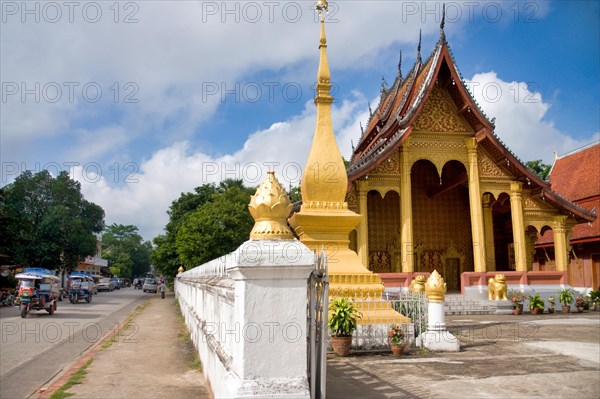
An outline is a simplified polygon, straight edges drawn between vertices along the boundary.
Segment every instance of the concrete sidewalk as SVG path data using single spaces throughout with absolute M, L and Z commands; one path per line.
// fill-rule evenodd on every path
M 586 312 L 579 314 L 569 314 L 505 316 L 448 316 L 446 321 L 452 333 L 460 338 L 462 345 L 461 351 L 456 353 L 431 353 L 415 349 L 399 358 L 388 353 L 364 355 L 356 354 L 346 358 L 328 355 L 327 399 L 346 398 L 376 399 L 381 398 L 592 398 L 600 398 L 600 312 Z M 210 391 L 200 370 L 189 368 L 195 357 L 193 347 L 184 330 L 172 292 L 163 300 L 157 295 L 151 297 L 142 311 L 135 315 L 129 328 L 121 328 L 123 334 L 107 348 L 98 347 L 84 357 L 67 373 L 57 380 L 41 397 L 47 397 L 67 381 L 69 376 L 89 359 L 93 358 L 84 382 L 67 390 L 77 398 L 211 398 Z
M 195 352 L 184 324 L 180 319 L 180 314 L 173 292 L 169 292 L 164 300 L 158 295 L 152 295 L 144 305 L 133 313 L 129 322 L 121 324 L 119 335 L 112 334 L 83 357 L 68 371 L 51 382 L 46 390 L 38 397 L 47 398 L 60 387 L 82 366 L 92 359 L 83 382 L 68 389 L 73 398 L 183 398 L 212 398 L 200 368 L 195 360 Z

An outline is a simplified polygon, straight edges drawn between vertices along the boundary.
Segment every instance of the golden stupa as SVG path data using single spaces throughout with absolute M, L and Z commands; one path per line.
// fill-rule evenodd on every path
M 289 222 L 302 243 L 312 250 L 320 250 L 324 247 L 327 254 L 330 280 L 329 294 L 331 299 L 342 297 L 349 297 L 358 300 L 367 300 L 378 301 L 367 307 L 359 304 L 360 310 L 363 314 L 362 323 L 394 323 L 410 321 L 405 317 L 394 311 L 389 303 L 381 300 L 384 289 L 380 277 L 367 269 L 362 263 L 356 253 L 349 248 L 349 233 L 360 223 L 362 216 L 349 210 L 345 198 L 348 182 L 344 163 L 334 135 L 331 117 L 331 105 L 334 99 L 330 94 L 330 73 L 326 50 L 327 46 L 325 33 L 324 14 L 328 7 L 327 1 L 319 0 L 316 7 L 321 17 L 320 46 L 320 59 L 316 89 L 317 94 L 314 101 L 317 109 L 317 121 L 311 149 L 304 171 L 301 184 L 302 204 L 300 212 L 293 214 Z

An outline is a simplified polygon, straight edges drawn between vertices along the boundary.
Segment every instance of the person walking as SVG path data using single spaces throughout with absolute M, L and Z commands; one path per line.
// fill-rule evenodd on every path
M 165 281 L 161 281 L 161 283 L 159 289 L 161 294 L 161 298 L 164 299 L 165 297 L 166 286 L 164 282 Z

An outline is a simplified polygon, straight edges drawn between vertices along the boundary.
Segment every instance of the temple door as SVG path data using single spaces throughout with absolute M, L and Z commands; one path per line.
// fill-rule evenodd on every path
M 444 266 L 443 276 L 447 286 L 447 291 L 460 291 L 460 258 L 446 258 Z

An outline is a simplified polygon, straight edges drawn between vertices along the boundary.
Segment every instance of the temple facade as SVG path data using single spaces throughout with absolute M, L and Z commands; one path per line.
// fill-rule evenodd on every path
M 396 78 L 389 88 L 383 80 L 379 105 L 375 110 L 370 110 L 370 118 L 352 155 L 348 169 L 348 189 L 346 199 L 349 209 L 364 216 L 350 236 L 350 247 L 355 250 L 364 265 L 381 276 L 385 283 L 392 272 L 406 287 L 415 273 L 440 272 L 447 283 L 449 292 L 464 289 L 466 275 L 485 275 L 497 271 L 528 273 L 533 270 L 537 236 L 549 230 L 553 232 L 552 251 L 554 258 L 553 271 L 565 273 L 569 265 L 570 239 L 574 226 L 595 221 L 596 213 L 575 204 L 552 190 L 549 184 L 530 171 L 506 146 L 495 133 L 494 121 L 487 118 L 469 92 L 456 65 L 445 37 L 442 24 L 440 39 L 425 62 L 421 59 L 419 42 L 417 61 L 404 78 L 399 64 Z

